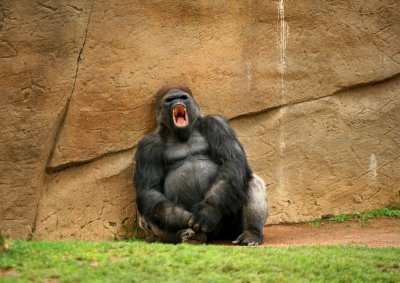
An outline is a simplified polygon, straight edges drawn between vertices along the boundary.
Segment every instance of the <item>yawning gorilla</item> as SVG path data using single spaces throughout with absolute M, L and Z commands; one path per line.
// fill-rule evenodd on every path
M 190 88 L 183 85 L 173 85 L 159 89 L 156 95 L 156 115 L 158 126 L 156 132 L 143 138 L 138 145 L 136 155 L 136 167 L 134 176 L 140 225 L 146 232 L 148 241 L 157 241 L 174 243 L 185 242 L 203 243 L 208 240 L 236 239 L 232 243 L 244 245 L 256 245 L 261 243 L 263 238 L 263 228 L 267 215 L 267 202 L 264 182 L 257 176 L 253 174 L 248 164 L 243 147 L 225 119 L 216 115 L 203 116 Z

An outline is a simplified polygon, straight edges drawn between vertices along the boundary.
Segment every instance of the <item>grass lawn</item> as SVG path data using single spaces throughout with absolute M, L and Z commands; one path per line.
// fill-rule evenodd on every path
M 11 241 L 9 249 L 0 256 L 0 282 L 26 282 L 30 281 L 47 282 L 237 282 L 281 282 L 318 281 L 341 282 L 400 282 L 400 249 L 392 248 L 372 248 L 348 246 L 270 248 L 262 247 L 253 248 L 206 245 L 199 246 L 156 244 L 150 244 L 140 241 L 106 241 L 102 242 L 78 241 L 55 242 L 39 241 Z
M 372 219 L 380 218 L 384 217 L 395 218 L 400 218 L 400 210 L 398 209 L 384 208 L 379 208 L 381 209 L 370 210 L 372 211 L 363 212 L 352 214 L 342 214 L 333 216 L 327 219 L 332 222 L 342 222 L 354 220 L 358 220 L 362 222 L 367 222 Z
M 350 214 L 344 214 L 334 215 L 328 216 L 323 219 L 319 218 L 314 220 L 309 223 L 312 228 L 317 228 L 321 226 L 325 221 L 334 222 L 340 223 L 338 222 L 353 221 L 359 221 L 361 225 L 366 226 L 370 224 L 371 220 L 379 218 L 400 218 L 400 204 L 395 203 L 397 204 L 393 204 L 393 207 L 388 207 L 371 210 L 369 211 Z

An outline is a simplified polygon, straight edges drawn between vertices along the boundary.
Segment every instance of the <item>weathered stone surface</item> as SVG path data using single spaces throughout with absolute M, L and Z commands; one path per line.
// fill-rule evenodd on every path
M 400 5 L 397 1 L 375 2 L 366 5 L 364 1 L 316 3 L 312 1 L 281 1 L 277 2 L 219 1 L 200 3 L 168 1 L 160 5 L 159 1 L 148 1 L 134 4 L 130 1 L 120 1 L 118 6 L 109 1 L 95 1 L 89 26 L 86 47 L 82 55 L 81 73 L 77 80 L 76 93 L 72 99 L 64 127 L 49 166 L 54 168 L 66 166 L 70 163 L 85 162 L 103 154 L 133 147 L 137 142 L 153 125 L 153 92 L 165 83 L 180 81 L 191 85 L 205 112 L 221 113 L 229 118 L 285 104 L 327 96 L 344 87 L 383 79 L 399 72 Z
M 232 125 L 237 131 L 247 150 L 252 168 L 266 180 L 271 201 L 269 222 L 273 223 L 311 220 L 323 215 L 367 210 L 400 200 L 400 160 L 399 156 L 400 146 L 400 76 L 396 76 L 393 80 L 341 92 L 333 96 L 279 108 L 251 118 L 233 120 Z
M 133 150 L 113 155 L 82 166 L 68 169 L 48 176 L 45 192 L 38 208 L 35 238 L 40 239 L 120 239 L 135 235 L 136 211 L 135 198 L 132 188 Z
M 80 3 L 76 1 L 56 1 L 50 3 L 37 1 L 0 1 L 0 8 L 0 135 L 0 227 L 2 234 L 26 238 L 34 229 L 38 202 L 44 186 L 45 170 L 67 100 L 72 93 L 78 55 L 83 43 L 89 8 L 88 3 Z
M 288 103 L 303 101 L 326 96 L 339 91 L 343 88 L 381 80 L 399 73 L 400 55 L 400 26 L 399 22 L 400 12 L 400 3 L 396 1 L 325 1 L 316 3 L 312 1 L 280 1 L 285 3 L 285 21 L 288 26 L 286 30 L 286 50 L 281 51 L 283 59 L 281 60 L 285 68 L 283 77 L 282 94 L 283 100 Z
M 302 221 L 326 214 L 368 209 L 385 205 L 388 201 L 400 201 L 399 189 L 400 121 L 399 113 L 400 33 L 400 1 L 327 1 L 316 4 L 312 1 L 214 1 L 210 2 L 176 1 L 117 1 L 82 1 L 1 1 L 0 6 L 0 229 L 2 234 L 27 238 L 33 231 L 35 237 L 42 239 L 75 238 L 123 238 L 133 234 L 129 227 L 135 218 L 134 194 L 130 188 L 133 152 L 138 140 L 155 128 L 153 93 L 164 83 L 182 82 L 191 86 L 205 114 L 219 113 L 229 118 L 244 144 L 255 172 L 264 177 L 268 183 L 271 207 L 269 223 Z
M 205 111 L 221 112 L 229 116 L 245 113 L 253 109 L 261 109 L 269 104 L 266 99 L 252 100 L 247 99 L 252 89 L 252 64 L 250 56 L 254 56 L 252 49 L 253 40 L 249 37 L 262 32 L 274 35 L 263 37 L 263 43 L 257 49 L 275 45 L 276 35 L 275 3 L 264 9 L 271 14 L 269 21 L 254 28 L 252 13 L 259 7 L 255 5 L 248 5 L 246 1 L 238 1 L 232 6 L 226 0 L 200 4 L 189 2 L 166 1 L 161 5 L 159 1 L 148 1 L 134 4 L 130 1 L 120 1 L 118 6 L 109 1 L 95 1 L 88 32 L 88 36 L 80 67 L 81 73 L 77 80 L 76 93 L 71 101 L 64 127 L 49 166 L 53 168 L 61 167 L 76 162 L 84 162 L 103 154 L 135 146 L 137 142 L 145 133 L 154 128 L 154 93 L 162 85 L 169 82 L 184 82 L 191 85 Z M 271 73 L 276 61 L 276 55 L 264 56 L 262 64 L 270 66 L 264 70 Z M 272 97 L 276 83 L 263 83 L 263 97 Z M 230 108 L 225 106 L 229 99 Z M 273 47 L 269 53 L 274 54 Z

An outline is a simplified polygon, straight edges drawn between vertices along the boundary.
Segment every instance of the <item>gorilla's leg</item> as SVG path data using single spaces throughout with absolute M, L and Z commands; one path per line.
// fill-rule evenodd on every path
M 263 230 L 266 219 L 268 212 L 268 207 L 264 181 L 257 175 L 253 175 L 253 177 L 249 183 L 249 196 L 247 204 L 243 207 L 242 221 L 242 225 L 243 229 L 242 232 L 233 243 L 241 245 L 257 245 L 262 243 L 263 237 Z
M 189 228 L 185 229 L 178 231 L 178 240 L 179 238 L 181 243 L 196 244 L 203 244 L 207 242 L 207 237 L 205 233 L 199 232 L 201 233 L 196 233 L 193 229 Z
M 198 233 L 194 232 L 191 228 L 183 229 L 176 232 L 172 232 L 161 229 L 156 225 L 150 222 L 145 220 L 142 215 L 138 212 L 139 225 L 144 231 L 146 234 L 146 242 L 177 243 L 202 244 L 207 242 L 207 236 L 203 233 Z
M 177 238 L 175 233 L 169 233 L 171 232 L 164 231 L 157 226 L 149 221 L 148 221 L 137 211 L 139 225 L 144 231 L 146 235 L 146 239 L 144 239 L 148 242 L 164 242 L 173 243 L 177 241 Z

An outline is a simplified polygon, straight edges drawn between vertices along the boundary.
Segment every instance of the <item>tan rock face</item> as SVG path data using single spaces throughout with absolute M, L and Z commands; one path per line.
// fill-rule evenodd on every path
M 121 1 L 117 7 L 111 1 L 95 1 L 88 29 L 88 35 L 80 66 L 80 72 L 65 123 L 49 166 L 53 168 L 61 167 L 72 162 L 83 162 L 104 154 L 135 146 L 140 138 L 154 128 L 154 92 L 164 84 L 174 82 L 184 82 L 191 86 L 205 112 L 216 112 L 225 114 L 229 117 L 265 108 L 270 104 L 266 97 L 273 97 L 276 82 L 263 84 L 267 89 L 254 94 L 255 99 L 247 100 L 253 89 L 253 72 L 251 44 L 253 33 L 263 38 L 264 47 L 275 46 L 276 36 L 261 36 L 262 31 L 265 34 L 276 34 L 276 24 L 272 17 L 268 22 L 254 28 L 252 12 L 259 8 L 242 1 L 230 6 L 224 1 L 196 5 L 189 2 L 180 4 L 175 1 L 167 1 L 161 5 L 157 0 L 134 5 L 129 1 Z M 269 52 L 274 56 L 264 56 L 263 65 L 269 65 L 270 72 L 276 61 L 274 47 Z M 276 9 L 272 4 L 263 8 L 270 13 Z M 230 107 L 225 106 L 229 99 Z M 82 144 L 82 139 L 88 141 Z
M 399 13 L 395 2 L 369 4 L 321 3 L 317 5 L 307 1 L 297 3 L 281 1 L 262 4 L 237 1 L 233 6 L 224 1 L 214 1 L 207 4 L 180 3 L 169 1 L 162 5 L 155 1 L 134 5 L 129 1 L 123 1 L 117 6 L 108 1 L 101 2 L 95 1 L 87 31 L 87 39 L 76 83 L 75 94 L 72 98 L 66 120 L 49 166 L 57 168 L 72 162 L 84 162 L 103 154 L 131 147 L 153 126 L 153 93 L 161 84 L 179 81 L 191 85 L 205 113 L 221 113 L 229 118 L 285 104 L 328 96 L 344 87 L 383 79 L 398 72 L 400 60 L 398 44 L 400 29 L 398 22 Z
M 400 165 L 397 157 L 400 153 L 400 96 L 399 91 L 400 55 L 400 3 L 396 1 L 330 1 L 316 4 L 312 1 L 220 1 L 199 3 L 170 1 L 119 1 L 117 6 L 111 1 L 3 1 L 0 5 L 0 143 L 0 195 L 0 226 L 2 234 L 26 238 L 31 234 L 43 239 L 74 238 L 124 238 L 133 234 L 132 223 L 135 219 L 134 193 L 131 188 L 132 159 L 137 141 L 155 129 L 153 93 L 164 84 L 178 81 L 190 85 L 205 114 L 218 113 L 230 119 L 246 149 L 254 171 L 266 179 L 270 198 L 270 223 L 302 221 L 315 218 L 323 214 L 347 212 L 383 206 L 390 201 L 400 201 Z
M 88 17 L 87 8 L 89 3 L 74 3 L 70 1 L 58 1 L 55 5 L 31 1 L 1 1 L 0 10 L 0 145 L 0 225 L 3 235 L 26 238 L 34 231 L 38 202 L 45 185 L 45 170 L 65 108 L 73 88 L 78 55 L 84 39 L 84 33 Z
M 38 216 L 35 237 L 46 239 L 122 239 L 133 235 L 136 231 L 136 212 L 135 197 L 131 186 L 132 172 L 132 160 L 133 150 L 113 155 L 82 166 L 62 171 L 52 175 L 48 178 L 44 194 L 38 209 Z
M 390 81 L 345 91 L 332 96 L 298 104 L 282 107 L 254 117 L 234 119 L 231 123 L 246 146 L 249 159 L 255 172 L 259 172 L 266 181 L 271 202 L 269 221 L 273 223 L 311 220 L 321 215 L 370 210 L 376 207 L 382 207 L 391 202 L 399 200 L 400 195 L 399 178 L 396 172 L 400 172 L 399 148 L 400 94 L 400 76 Z

